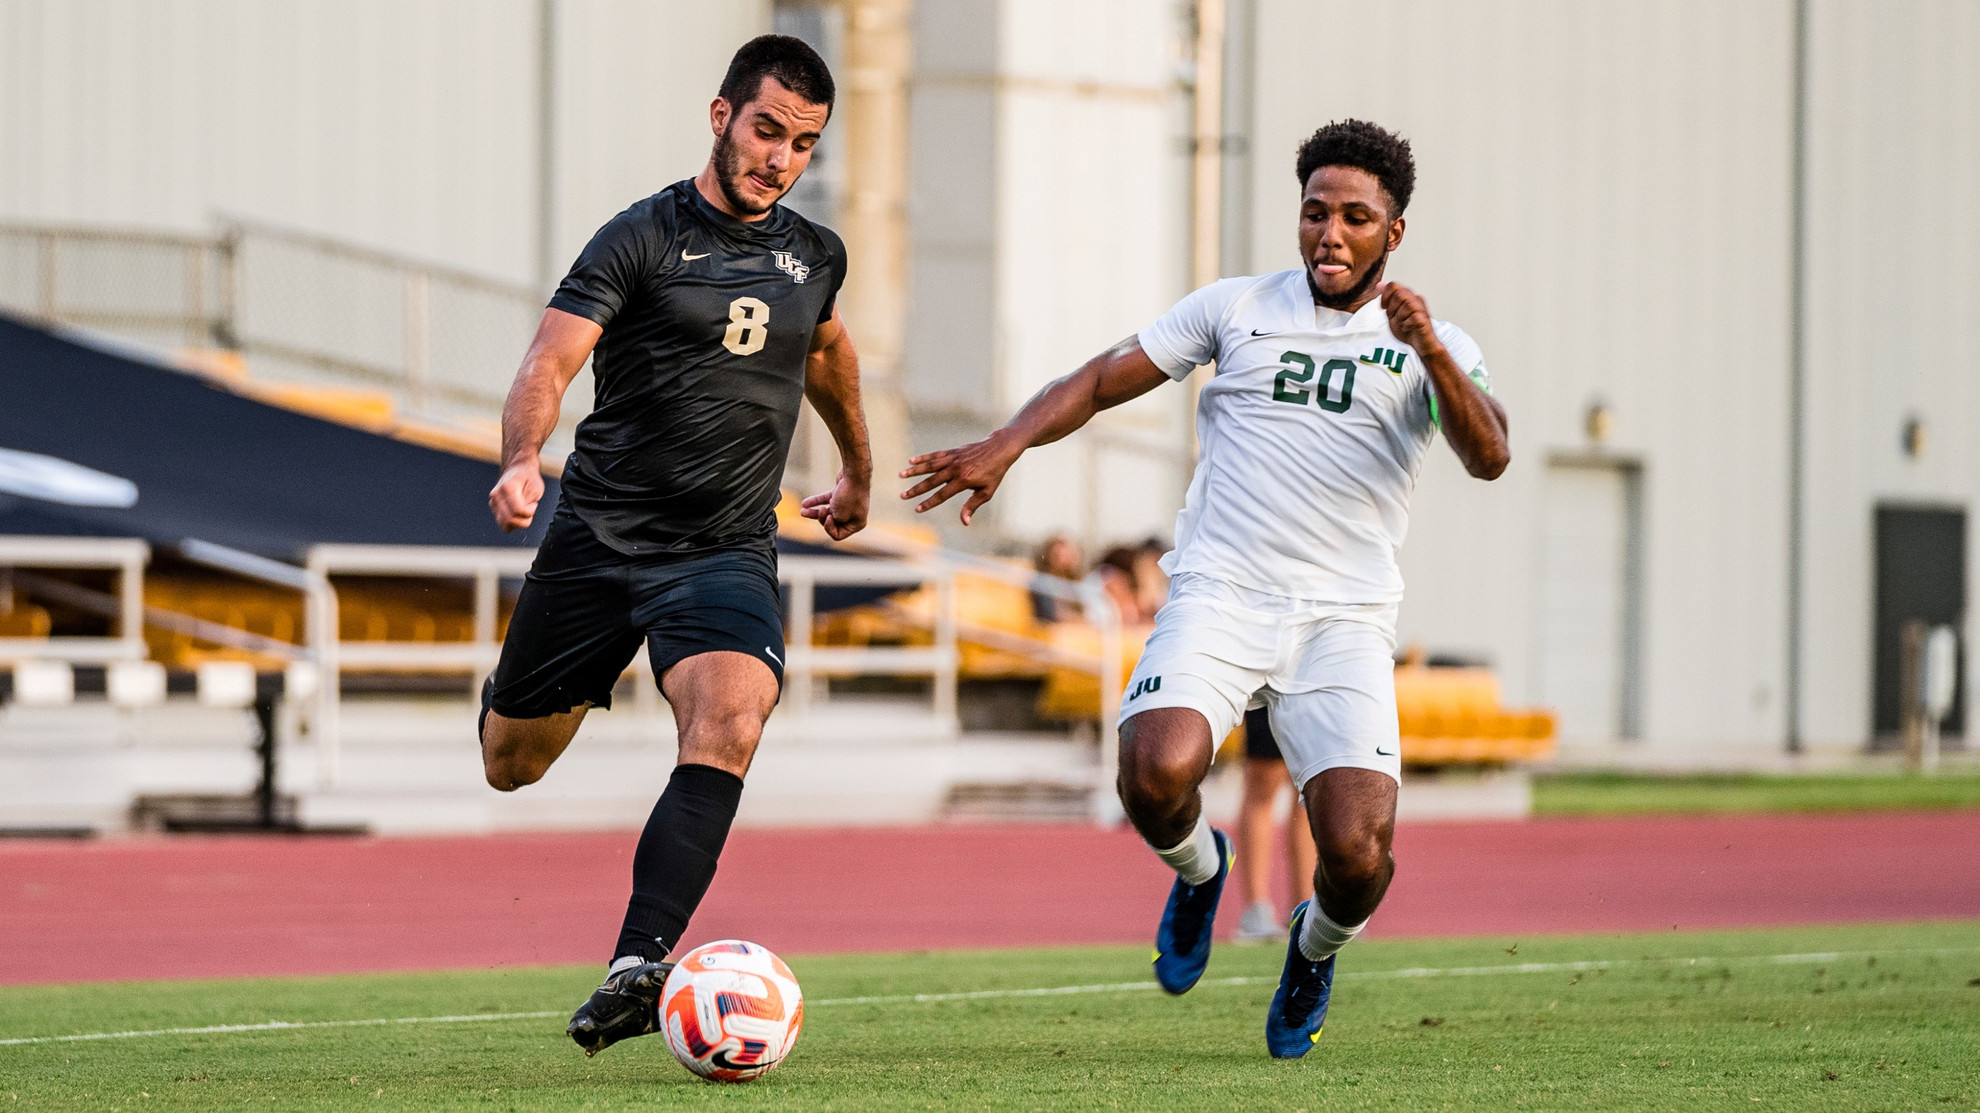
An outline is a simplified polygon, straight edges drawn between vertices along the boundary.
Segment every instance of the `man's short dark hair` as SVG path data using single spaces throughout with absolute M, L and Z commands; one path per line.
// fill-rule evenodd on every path
M 764 77 L 772 77 L 806 101 L 826 106 L 829 114 L 835 99 L 835 84 L 827 65 L 815 50 L 800 39 L 786 35 L 766 34 L 748 41 L 734 55 L 717 93 L 736 111 L 757 97 Z
M 1318 129 L 1299 147 L 1296 170 L 1303 189 L 1314 171 L 1325 166 L 1347 166 L 1362 169 L 1375 177 L 1394 204 L 1392 216 L 1400 216 L 1407 207 L 1413 191 L 1415 167 L 1408 141 L 1376 124 L 1356 119 L 1332 122 Z

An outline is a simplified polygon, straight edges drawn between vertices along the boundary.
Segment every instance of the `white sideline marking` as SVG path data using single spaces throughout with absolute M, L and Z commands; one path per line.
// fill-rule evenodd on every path
M 215 1034 L 302 1029 L 422 1024 L 437 1024 L 546 1018 L 565 1015 L 557 1011 L 526 1012 L 424 1017 L 384 1018 L 305 1022 L 272 1021 L 263 1023 L 172 1028 L 101 1033 L 0 1039 L 0 1046 L 118 1039 L 170 1035 Z
M 1612 968 L 1709 964 L 1810 964 L 1856 958 L 1980 953 L 1980 947 L 1803 953 L 1750 956 L 1599 960 L 1454 967 L 1418 967 L 1371 971 L 1343 971 L 1342 980 L 1368 980 L 1575 972 Z M 175 1035 L 223 1034 L 286 1030 L 509 1021 L 565 1016 L 561 1010 L 440 1016 L 294 1022 L 283 1021 L 50 1036 L 0 1038 L 0 1046 L 28 1045 Z M 810 1007 L 868 1004 L 904 1004 L 1149 991 L 1159 988 L 1154 980 L 1069 986 L 819 999 L 807 1002 Z M 1277 983 L 1277 976 L 1238 976 L 1203 980 L 1199 986 L 1240 986 Z

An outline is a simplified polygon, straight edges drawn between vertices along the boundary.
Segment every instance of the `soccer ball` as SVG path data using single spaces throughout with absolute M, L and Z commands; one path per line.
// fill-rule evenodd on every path
M 730 939 L 703 944 L 683 957 L 664 983 L 657 1009 L 670 1051 L 691 1072 L 716 1082 L 742 1082 L 758 1077 L 776 1066 L 797 1043 L 803 1021 L 802 991 L 787 964 L 759 944 Z

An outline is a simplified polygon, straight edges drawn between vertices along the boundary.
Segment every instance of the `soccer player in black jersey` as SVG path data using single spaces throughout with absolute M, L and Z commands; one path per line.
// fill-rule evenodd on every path
M 562 394 L 590 355 L 596 383 L 594 409 L 578 428 L 552 521 L 520 594 L 497 669 L 484 689 L 480 741 L 488 783 L 506 792 L 537 781 L 566 748 L 590 707 L 609 707 L 612 687 L 643 642 L 678 725 L 679 761 L 648 820 L 634 856 L 632 895 L 605 982 L 574 1015 L 567 1032 L 588 1053 L 656 1029 L 655 1004 L 675 945 L 712 880 L 762 728 L 780 693 L 784 646 L 774 548 L 775 503 L 801 400 L 807 397 L 837 442 L 843 466 L 834 490 L 805 499 L 802 512 L 839 540 L 861 529 L 867 516 L 871 468 L 853 348 L 834 305 L 847 262 L 840 238 L 777 203 L 802 174 L 831 112 L 835 85 L 822 59 L 798 39 L 772 35 L 752 40 L 737 51 L 710 109 L 713 151 L 703 171 L 629 207 L 598 231 L 553 295 L 508 397 L 503 419 L 504 472 L 488 500 L 498 524 L 509 531 L 531 525 L 543 492 L 538 454 L 557 421 Z

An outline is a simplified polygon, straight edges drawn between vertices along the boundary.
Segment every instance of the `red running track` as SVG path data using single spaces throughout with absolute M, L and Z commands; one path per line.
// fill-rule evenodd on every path
M 627 891 L 632 832 L 428 838 L 158 838 L 76 844 L 0 843 L 0 983 L 345 972 L 598 961 L 608 958 Z M 1369 932 L 1377 936 L 1550 933 L 1980 917 L 1980 812 L 1775 817 L 1575 819 L 1405 825 L 1397 834 L 1398 879 Z M 1068 825 L 736 832 L 688 941 L 743 935 L 788 953 L 1118 942 L 1150 939 L 1170 876 L 1131 833 Z M 1231 930 L 1240 901 L 1228 899 L 1219 926 Z

